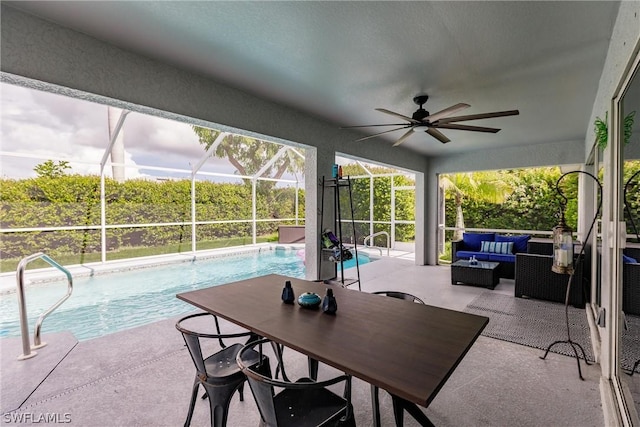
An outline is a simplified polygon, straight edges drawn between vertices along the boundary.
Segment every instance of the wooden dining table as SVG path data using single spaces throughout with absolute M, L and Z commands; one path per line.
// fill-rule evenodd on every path
M 419 421 L 424 425 L 430 424 L 426 416 L 413 405 L 428 406 L 448 379 L 487 324 L 489 318 L 432 306 L 412 303 L 408 301 L 275 274 L 264 276 L 177 294 L 177 298 L 306 355 L 312 360 L 320 361 L 387 391 L 397 398 L 414 417 L 424 415 Z M 313 292 L 323 297 L 329 288 L 333 290 L 338 308 L 335 314 L 326 314 L 320 309 L 311 309 L 281 302 L 282 290 L 287 280 L 291 282 L 296 298 L 304 292 Z

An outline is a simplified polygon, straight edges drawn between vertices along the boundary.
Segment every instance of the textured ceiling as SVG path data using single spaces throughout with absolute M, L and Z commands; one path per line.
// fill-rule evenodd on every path
M 425 108 L 433 113 L 462 101 L 472 105 L 461 114 L 520 109 L 520 116 L 480 120 L 467 124 L 503 128 L 496 134 L 441 130 L 453 141 L 444 145 L 423 132 L 417 132 L 402 146 L 430 155 L 445 155 L 467 150 L 584 139 L 619 3 L 614 1 L 526 2 L 444 2 L 201 2 L 179 1 L 149 2 L 9 2 L 12 6 L 121 47 L 205 75 L 242 90 L 309 113 L 338 126 L 380 123 L 395 123 L 399 120 L 373 110 L 381 107 L 409 116 L 417 107 L 411 99 L 423 91 L 431 96 Z M 403 133 L 399 131 L 383 136 L 390 144 Z M 362 129 L 363 136 L 385 128 Z

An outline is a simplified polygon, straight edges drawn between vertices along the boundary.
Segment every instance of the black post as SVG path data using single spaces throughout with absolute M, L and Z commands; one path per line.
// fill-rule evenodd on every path
M 555 341 L 549 345 L 541 359 L 545 359 L 553 346 L 563 343 L 570 345 L 574 353 L 577 363 L 580 380 L 584 380 L 581 370 L 580 359 L 578 352 L 579 349 L 586 364 L 590 365 L 583 348 L 579 343 L 574 342 L 571 338 L 568 307 L 569 305 L 570 293 L 574 272 L 572 271 L 569 275 L 566 291 L 565 302 L 565 315 L 567 334 L 567 339 Z M 586 237 L 582 245 L 581 250 L 576 261 L 575 270 L 580 266 L 585 252 L 585 249 L 595 225 L 596 221 L 601 209 L 602 199 L 602 187 L 598 179 L 593 175 L 587 172 L 581 171 L 570 171 L 560 176 L 556 183 L 556 190 L 561 195 L 564 200 L 562 204 L 562 214 L 564 214 L 564 209 L 568 200 L 561 190 L 559 186 L 560 181 L 567 175 L 575 173 L 581 173 L 591 177 L 597 184 L 599 189 L 598 196 L 598 208 L 595 214 Z

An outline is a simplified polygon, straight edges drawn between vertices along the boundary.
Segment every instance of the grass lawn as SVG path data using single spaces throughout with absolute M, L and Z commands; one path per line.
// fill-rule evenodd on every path
M 107 261 L 149 256 L 187 252 L 191 251 L 191 241 L 177 244 L 149 247 L 125 247 L 115 251 L 107 252 Z M 57 254 L 59 255 L 47 254 L 53 259 L 61 265 L 70 265 L 83 264 L 101 261 L 101 254 L 96 252 L 91 253 L 77 254 Z M 219 239 L 212 241 L 202 241 L 197 243 L 197 250 L 205 250 L 238 246 L 243 246 L 252 244 L 252 239 L 249 237 L 240 237 L 236 238 Z M 0 260 L 0 273 L 16 271 L 20 259 L 14 258 Z M 277 233 L 257 237 L 257 243 L 273 242 L 277 242 Z M 28 269 L 33 269 L 50 267 L 49 264 L 41 260 L 36 260 L 28 264 Z

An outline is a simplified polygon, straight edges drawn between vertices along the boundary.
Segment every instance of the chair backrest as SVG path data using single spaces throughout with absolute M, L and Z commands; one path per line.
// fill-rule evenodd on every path
M 223 349 L 226 347 L 222 339 L 231 339 L 236 338 L 249 337 L 249 341 L 254 340 L 255 334 L 248 331 L 230 334 L 221 334 L 217 317 L 207 313 L 197 313 L 181 318 L 175 325 L 177 330 L 181 332 L 194 364 L 198 373 L 208 375 L 204 361 L 200 339 L 203 338 L 217 339 Z M 214 318 L 217 333 L 213 334 L 198 332 L 188 329 L 182 324 L 186 321 L 200 316 L 208 316 Z
M 345 401 L 346 417 L 350 418 L 351 402 L 351 376 L 343 375 L 324 381 L 316 381 L 306 378 L 301 379 L 296 382 L 279 381 L 271 377 L 271 370 L 268 364 L 270 359 L 262 357 L 262 348 L 263 344 L 272 342 L 266 337 L 243 346 L 237 356 L 237 362 L 242 371 L 246 375 L 264 424 L 268 426 L 277 426 L 279 417 L 274 401 L 276 394 L 276 388 L 287 389 L 314 389 L 324 388 L 343 381 L 345 382 Z M 260 357 L 256 359 L 255 350 L 257 346 Z M 256 363 L 256 360 L 264 361 Z M 262 365 L 267 362 L 267 366 Z
M 375 291 L 377 292 L 373 292 L 373 294 L 385 295 L 386 296 L 410 301 L 421 304 L 425 304 L 424 301 L 417 297 L 411 294 L 403 292 L 397 291 Z
M 270 371 L 270 368 L 259 367 L 250 364 L 253 360 L 249 361 L 247 355 L 250 349 L 255 347 L 251 344 L 247 344 L 239 353 L 237 357 L 237 361 L 242 371 L 247 377 L 250 387 L 262 418 L 265 422 L 267 426 L 277 426 L 277 416 L 274 401 L 275 391 L 273 386 L 270 382 L 272 376 L 262 374 L 257 371 Z M 263 340 L 259 340 L 261 341 L 258 346 L 261 353 Z

